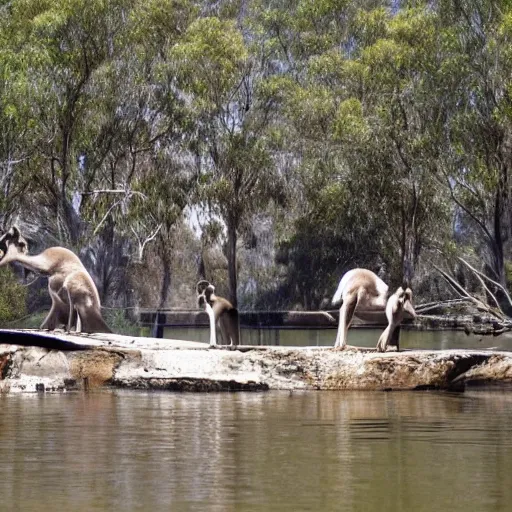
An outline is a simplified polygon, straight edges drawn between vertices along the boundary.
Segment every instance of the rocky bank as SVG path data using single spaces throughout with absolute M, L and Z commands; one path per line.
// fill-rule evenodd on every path
M 237 351 L 226 348 L 211 349 L 202 343 L 152 338 L 138 338 L 116 335 L 69 335 L 63 332 L 0 330 L 0 392 L 66 391 L 104 387 L 188 391 L 230 391 L 283 389 L 288 390 L 391 390 L 442 389 L 463 390 L 467 384 L 496 383 L 512 382 L 512 352 L 457 350 L 433 351 L 429 350 L 377 353 L 371 350 L 348 349 L 341 351 L 328 348 L 241 347 Z

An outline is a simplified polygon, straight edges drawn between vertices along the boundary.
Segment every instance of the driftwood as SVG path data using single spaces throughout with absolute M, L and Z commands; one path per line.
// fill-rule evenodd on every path
M 467 304 L 471 301 L 466 298 L 459 298 L 457 299 L 452 299 L 441 301 L 437 301 L 416 305 L 415 308 L 417 314 L 424 314 L 432 310 L 442 308 L 448 308 L 462 305 Z
M 491 290 L 487 283 L 491 283 L 502 291 L 511 307 L 512 307 L 512 298 L 506 289 L 499 283 L 493 280 L 475 268 L 462 258 L 457 259 L 466 266 L 469 270 L 479 281 L 492 303 L 485 302 L 481 299 L 470 293 L 452 276 L 449 273 L 434 265 L 434 267 L 448 283 L 458 296 L 457 299 L 426 304 L 417 306 L 416 311 L 421 314 L 439 307 L 447 307 L 458 306 L 464 304 L 472 304 L 478 311 L 486 314 L 493 318 L 493 328 L 489 330 L 478 331 L 479 334 L 490 334 L 497 335 L 512 330 L 512 318 L 504 312 L 496 296 Z M 468 334 L 472 329 L 468 327 Z

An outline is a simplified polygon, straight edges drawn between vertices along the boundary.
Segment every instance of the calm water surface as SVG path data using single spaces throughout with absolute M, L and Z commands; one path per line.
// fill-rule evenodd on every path
M 462 331 L 413 331 L 402 329 L 400 336 L 400 347 L 404 349 L 449 349 L 456 348 L 512 350 L 512 333 L 497 336 L 467 335 Z M 336 338 L 336 329 L 256 329 L 242 328 L 241 333 L 241 343 L 249 345 L 313 346 L 333 346 Z M 209 328 L 193 327 L 173 327 L 164 329 L 164 337 L 168 338 L 207 342 L 209 341 Z M 383 329 L 356 328 L 348 331 L 348 344 L 363 347 L 375 347 Z
M 455 394 L 436 392 L 337 392 L 194 394 L 127 392 L 100 392 L 46 395 L 0 396 L 0 511 L 238 511 L 462 511 L 495 512 L 512 510 L 512 392 L 494 389 Z

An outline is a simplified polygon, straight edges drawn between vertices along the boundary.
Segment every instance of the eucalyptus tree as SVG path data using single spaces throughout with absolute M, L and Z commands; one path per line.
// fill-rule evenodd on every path
M 359 70 L 360 84 L 351 91 L 351 97 L 340 104 L 335 136 L 342 141 L 347 137 L 352 147 L 346 157 L 351 168 L 365 174 L 363 190 L 356 186 L 356 197 L 366 200 L 370 211 L 376 216 L 382 235 L 382 254 L 388 261 L 395 279 L 409 284 L 414 276 L 422 249 L 440 246 L 449 226 L 450 212 L 443 189 L 436 180 L 434 172 L 442 154 L 445 113 L 442 104 L 437 99 L 441 59 L 438 52 L 437 16 L 424 4 L 418 7 L 404 8 L 393 14 L 382 9 L 358 13 L 356 23 L 359 49 L 347 64 Z M 392 269 L 393 262 L 400 263 Z
M 502 284 L 506 284 L 505 266 L 506 258 L 510 259 L 510 249 L 512 242 L 512 162 L 510 155 L 512 136 L 512 102 L 510 94 L 511 87 L 512 57 L 510 46 L 512 39 L 512 9 L 509 2 L 479 0 L 473 1 L 448 2 L 442 1 L 434 3 L 442 29 L 443 74 L 439 82 L 442 90 L 446 110 L 448 150 L 446 159 L 439 171 L 458 209 L 458 232 L 469 226 L 476 234 L 476 249 L 484 261 L 487 274 Z
M 162 263 L 162 281 L 160 307 L 164 304 L 169 291 L 173 228 L 184 208 L 190 183 L 189 174 L 184 178 L 180 164 L 186 157 L 189 125 L 187 109 L 176 83 L 176 71 L 170 52 L 195 14 L 193 3 L 187 1 L 156 0 L 135 3 L 130 11 L 120 43 L 119 52 L 99 69 L 92 84 L 97 99 L 87 113 L 88 125 L 93 132 L 84 151 L 88 161 L 87 178 L 95 187 L 88 186 L 82 200 L 82 208 L 91 227 L 91 238 L 100 235 L 104 240 L 103 247 L 112 247 L 108 258 L 95 258 L 103 267 L 110 260 L 110 272 L 115 272 L 130 251 L 130 260 L 141 261 L 147 244 L 155 240 Z M 126 246 L 115 250 L 122 240 L 135 242 L 137 255 Z M 102 121 L 95 126 L 94 120 Z
M 214 216 L 219 216 L 225 224 L 230 298 L 233 304 L 237 304 L 237 241 L 245 222 L 256 212 L 261 211 L 271 199 L 279 200 L 282 194 L 281 181 L 268 148 L 269 141 L 268 132 L 272 106 L 259 91 L 258 85 L 264 71 L 260 63 L 249 55 L 248 47 L 241 32 L 232 20 L 222 20 L 216 17 L 206 17 L 195 20 L 172 52 L 180 71 L 180 86 L 188 95 L 195 126 L 195 149 L 200 170 L 199 189 L 199 202 L 209 207 Z
M 312 208 L 320 218 L 326 218 L 325 198 L 332 200 L 330 210 L 339 212 L 338 216 L 329 216 L 332 229 L 347 239 L 344 244 L 339 237 L 330 236 L 339 246 L 349 248 L 347 252 L 338 248 L 338 259 L 330 262 L 333 276 L 356 263 L 377 265 L 379 261 L 386 263 L 394 281 L 409 281 L 413 278 L 421 249 L 438 244 L 437 236 L 449 220 L 449 209 L 432 171 L 439 152 L 443 119 L 442 111 L 431 98 L 435 94 L 438 62 L 436 16 L 424 5 L 413 8 L 392 9 L 388 2 L 329 2 L 306 0 L 297 3 L 291 13 L 283 13 L 279 2 L 266 2 L 269 7 L 260 18 L 272 35 L 271 47 L 285 64 L 285 77 L 275 78 L 276 84 L 281 90 L 283 112 L 291 126 L 291 142 L 300 164 L 302 189 L 308 198 L 304 215 L 313 218 Z M 318 254 L 317 269 L 322 267 L 322 256 Z
M 16 55 L 21 64 L 19 83 L 26 85 L 22 103 L 32 116 L 32 123 L 27 123 L 35 150 L 27 157 L 26 168 L 31 185 L 30 194 L 46 224 L 51 223 L 58 227 L 60 240 L 77 248 L 87 239 L 89 260 L 104 294 L 122 278 L 114 276 L 119 268 L 126 267 L 127 242 L 132 236 L 132 226 L 126 222 L 130 208 L 139 211 L 139 225 L 151 224 L 151 217 L 132 200 L 143 193 L 134 191 L 143 175 L 146 180 L 156 154 L 183 137 L 186 124 L 182 98 L 175 84 L 175 74 L 169 50 L 186 28 L 196 9 L 191 2 L 163 0 L 143 1 L 133 0 L 36 2 L 32 0 L 18 0 L 10 3 L 5 20 L 6 45 L 2 57 Z M 12 95 L 21 96 L 11 85 Z M 164 172 L 160 166 L 154 173 Z
M 127 219 L 131 224 L 131 228 L 135 235 L 138 226 L 146 229 L 145 240 L 154 239 L 154 247 L 153 252 L 157 254 L 161 262 L 161 280 L 159 290 L 159 299 L 158 308 L 165 307 L 172 282 L 171 269 L 175 253 L 181 249 L 175 244 L 176 232 L 180 226 L 180 221 L 183 217 L 183 211 L 190 203 L 191 195 L 195 185 L 195 175 L 194 160 L 182 150 L 178 158 L 172 151 L 172 145 L 152 153 L 150 165 L 140 172 L 134 182 L 134 189 L 140 194 L 134 197 L 134 202 Z
M 9 45 L 21 53 L 24 60 L 28 62 L 26 79 L 29 83 L 29 93 L 25 100 L 31 103 L 38 130 L 38 155 L 30 164 L 34 188 L 53 213 L 62 238 L 73 244 L 78 243 L 82 228 L 82 221 L 72 201 L 81 172 L 80 165 L 81 149 L 78 143 L 82 135 L 83 119 L 94 98 L 89 88 L 95 73 L 105 61 L 111 59 L 117 48 L 117 36 L 123 25 L 128 3 L 122 0 L 102 1 L 65 0 L 53 2 L 42 2 L 30 0 L 12 1 L 9 12 L 10 27 L 16 36 Z
M 9 5 L 0 7 L 0 124 L 1 128 L 0 141 L 0 224 L 4 227 L 12 221 L 29 183 L 26 173 L 26 164 L 36 151 L 35 138 L 31 133 L 37 122 L 34 118 L 29 102 L 25 99 L 29 93 L 29 86 L 27 78 L 27 64 L 12 44 L 16 37 L 16 32 L 10 22 Z

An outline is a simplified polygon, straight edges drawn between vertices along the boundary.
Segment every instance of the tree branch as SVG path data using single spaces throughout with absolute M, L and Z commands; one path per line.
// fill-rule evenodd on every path
M 132 225 L 131 229 L 137 239 L 139 247 L 139 261 L 142 261 L 143 253 L 145 246 L 150 242 L 155 239 L 155 238 L 161 229 L 162 227 L 162 223 L 160 223 L 154 232 L 141 243 L 139 236 L 135 230 Z
M 512 299 L 505 287 L 503 286 L 499 283 L 495 281 L 483 273 L 479 271 L 470 265 L 470 264 L 460 257 L 458 257 L 459 260 L 467 266 L 476 274 L 486 279 L 501 289 L 505 295 L 510 305 L 512 306 Z
M 433 265 L 435 269 L 439 272 L 448 283 L 457 293 L 463 297 L 465 297 L 474 304 L 479 311 L 485 312 L 491 315 L 500 320 L 504 320 L 504 316 L 495 310 L 467 292 L 455 279 L 446 272 L 441 269 L 435 265 Z

